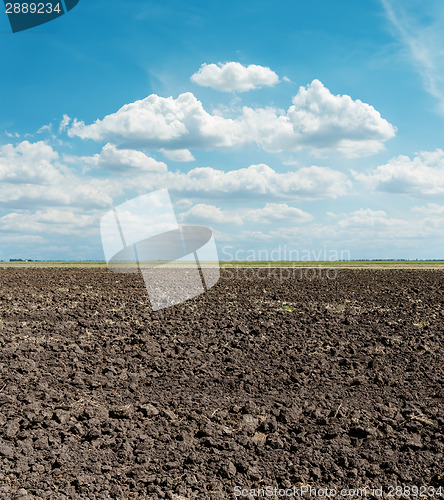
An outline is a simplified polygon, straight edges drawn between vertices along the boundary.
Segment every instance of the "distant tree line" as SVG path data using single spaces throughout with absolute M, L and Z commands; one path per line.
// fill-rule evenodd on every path
M 36 260 L 30 259 L 9 259 L 10 262 L 36 262 Z

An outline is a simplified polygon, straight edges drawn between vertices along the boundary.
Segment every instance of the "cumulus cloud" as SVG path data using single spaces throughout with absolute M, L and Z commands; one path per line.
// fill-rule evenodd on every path
M 294 171 L 281 173 L 264 164 L 252 165 L 246 168 L 228 171 L 207 167 L 197 167 L 186 172 L 168 171 L 164 162 L 159 162 L 139 151 L 120 149 L 111 144 L 105 145 L 99 154 L 87 157 L 64 156 L 62 162 L 57 151 L 42 141 L 34 143 L 25 141 L 15 146 L 11 144 L 0 147 L 0 180 L 3 184 L 0 193 L 0 207 L 19 208 L 70 206 L 90 209 L 111 206 L 112 200 L 128 193 L 142 193 L 166 187 L 181 196 L 195 200 L 202 200 L 230 198 L 235 199 L 254 197 L 270 200 L 286 200 L 335 198 L 346 194 L 352 185 L 346 174 L 329 168 L 316 166 L 304 167 Z M 92 175 L 97 167 L 106 168 L 110 175 L 106 177 L 96 177 Z M 78 165 L 88 166 L 93 171 L 87 174 L 86 170 L 81 174 L 76 171 Z M 274 216 L 271 212 L 275 209 L 277 214 L 279 208 L 271 205 L 265 209 L 270 217 Z M 123 171 L 132 173 L 115 179 L 111 174 L 118 174 Z M 260 212 L 250 214 L 257 219 L 268 214 Z M 297 217 L 301 215 L 289 207 L 291 215 Z M 76 168 L 68 168 L 67 162 L 74 164 Z
M 259 164 L 227 172 L 209 167 L 199 167 L 191 170 L 187 173 L 175 172 L 168 172 L 166 179 L 167 185 L 171 190 L 191 195 L 204 196 L 218 196 L 235 198 L 251 195 L 258 197 L 266 197 L 292 199 L 310 199 L 333 198 L 346 194 L 351 185 L 346 175 L 335 170 L 325 167 L 312 166 L 302 168 L 294 172 L 278 173 L 266 164 Z
M 194 200 L 203 200 L 226 199 L 236 200 L 263 199 L 270 200 L 333 199 L 344 195 L 349 192 L 352 184 L 345 174 L 327 167 L 310 166 L 301 168 L 297 171 L 281 173 L 264 164 L 259 164 L 235 170 L 227 171 L 206 167 L 198 167 L 186 172 L 177 171 L 159 175 L 140 176 L 128 176 L 119 182 L 119 187 L 122 191 L 129 190 L 136 190 L 141 193 L 167 187 L 173 193 L 179 196 Z
M 96 168 L 106 171 L 111 174 L 121 174 L 142 175 L 146 173 L 155 174 L 161 174 L 167 172 L 167 166 L 164 162 L 158 161 L 142 152 L 137 150 L 129 149 L 121 149 L 112 144 L 108 143 L 102 148 L 101 152 L 90 156 L 80 156 L 64 154 L 63 159 L 65 163 L 81 166 L 84 173 Z
M 264 206 L 266 207 L 250 210 L 245 215 L 245 219 L 250 221 L 262 223 L 271 223 L 287 221 L 295 223 L 300 222 L 307 222 L 313 219 L 312 215 L 295 207 L 291 207 L 284 203 L 268 203 Z
M 344 239 L 353 240 L 362 244 L 363 241 L 374 242 L 378 240 L 383 241 L 389 241 L 397 240 L 401 244 L 402 239 L 407 239 L 418 238 L 426 235 L 429 231 L 424 224 L 424 219 L 415 217 L 413 213 L 401 218 L 387 214 L 384 210 L 376 210 L 368 208 L 361 208 L 341 217 L 336 226 L 332 226 L 330 230 L 336 230 Z M 413 219 L 416 222 L 412 223 Z
M 171 150 L 162 149 L 160 150 L 169 160 L 179 162 L 191 162 L 195 160 L 194 156 L 192 154 L 188 149 L 185 149 Z
M 444 236 L 444 206 L 437 204 L 433 203 L 429 203 L 425 206 L 419 206 L 413 207 L 412 211 L 415 216 L 423 218 L 421 224 L 424 228 L 428 228 L 430 232 L 434 233 L 437 229 L 439 231 L 441 236 Z
M 401 220 L 388 218 L 386 212 L 382 210 L 373 210 L 369 208 L 365 209 L 361 209 L 354 211 L 347 216 L 341 219 L 337 224 L 341 227 L 356 227 L 393 226 L 402 222 Z
M 401 218 L 389 214 L 382 210 L 367 208 L 361 208 L 348 213 L 339 214 L 336 221 L 328 224 L 320 223 L 311 223 L 308 231 L 302 226 L 295 224 L 276 227 L 276 223 L 270 231 L 247 231 L 241 234 L 247 242 L 249 238 L 260 239 L 277 243 L 288 242 L 300 249 L 317 248 L 317 255 L 312 255 L 312 260 L 329 260 L 323 257 L 329 248 L 336 248 L 338 252 L 337 259 L 349 259 L 353 257 L 351 249 L 367 250 L 370 258 L 388 257 L 389 253 L 393 248 L 387 246 L 387 242 L 398 247 L 396 254 L 400 248 L 403 252 L 409 246 L 417 247 L 417 239 L 429 236 L 443 236 L 444 223 L 439 226 L 425 219 L 422 213 L 415 215 L 415 210 Z M 398 253 L 395 257 L 399 258 L 403 256 Z M 380 254 L 382 248 L 386 253 Z
M 180 215 L 180 220 L 191 220 L 195 222 L 204 222 L 216 224 L 222 224 L 241 225 L 245 222 L 265 223 L 282 222 L 298 223 L 310 221 L 314 218 L 309 214 L 297 208 L 291 207 L 284 203 L 268 203 L 262 208 L 253 209 L 247 210 L 243 209 L 233 210 L 223 210 L 213 205 L 199 203 Z
M 89 125 L 75 119 L 68 131 L 69 135 L 97 141 L 107 141 L 124 148 L 150 148 L 168 150 L 231 148 L 254 144 L 270 152 L 297 151 L 306 148 L 316 151 L 333 150 L 350 157 L 372 154 L 383 149 L 384 142 L 395 136 L 395 128 L 388 122 L 370 105 L 346 95 L 334 95 L 318 80 L 314 80 L 309 86 L 300 88 L 287 112 L 273 108 L 256 108 L 244 107 L 238 116 L 230 118 L 207 112 L 200 101 L 191 93 L 180 94 L 177 99 L 160 97 L 154 94 L 144 99 L 124 106 L 119 111 Z
M 0 251 L 3 258 L 18 257 L 36 259 L 72 259 L 81 260 L 87 258 L 101 258 L 100 240 L 98 236 L 98 226 L 102 210 L 91 210 L 82 208 L 64 207 L 50 207 L 33 211 L 21 208 L 13 210 L 0 218 L 0 231 L 2 235 L 0 242 Z
M 67 129 L 71 121 L 71 119 L 68 115 L 64 114 L 62 120 L 60 121 L 59 128 L 59 133 Z
M 50 146 L 42 141 L 32 143 L 24 141 L 15 146 L 11 144 L 0 146 L 0 181 L 4 182 L 21 184 L 32 183 L 39 183 L 54 184 L 61 181 L 63 177 L 61 171 L 54 165 L 54 161 L 58 159 L 58 153 Z
M 209 114 L 204 109 L 202 104 L 191 92 L 180 94 L 176 100 L 171 97 L 165 98 L 153 94 L 144 99 L 124 106 L 114 114 L 108 115 L 102 120 L 97 120 L 94 124 L 86 125 L 82 122 L 75 120 L 68 132 L 69 136 L 98 141 L 106 140 L 121 146 L 127 145 L 133 147 L 149 147 L 171 149 L 179 149 L 215 147 L 229 147 L 242 144 L 243 140 L 240 125 L 233 120 Z
M 69 209 L 51 208 L 46 210 L 39 210 L 35 212 L 26 211 L 16 212 L 12 212 L 0 218 L 0 228 L 2 232 L 25 233 L 33 235 L 45 233 L 45 235 L 52 234 L 71 234 L 74 232 L 79 232 L 83 234 L 86 230 L 93 231 L 98 224 L 99 214 L 95 213 L 89 214 Z
M 244 66 L 238 62 L 228 62 L 224 64 L 220 63 L 216 64 L 203 64 L 197 72 L 191 76 L 191 80 L 201 86 L 212 88 L 219 91 L 228 92 L 243 92 L 258 88 L 265 86 L 273 86 L 279 82 L 279 76 L 269 68 L 257 65 Z
M 111 181 L 98 179 L 88 179 L 77 176 L 59 161 L 59 154 L 49 145 L 42 141 L 34 143 L 24 141 L 15 146 L 10 144 L 0 147 L 0 181 L 2 185 L 0 192 L 0 207 L 8 207 L 25 208 L 38 206 L 42 207 L 64 205 L 91 207 L 110 206 L 112 199 L 110 195 L 113 189 Z
M 243 222 L 240 216 L 232 212 L 225 212 L 216 206 L 202 203 L 200 203 L 195 205 L 185 212 L 179 215 L 180 221 L 191 220 L 194 222 L 199 222 L 213 224 L 228 224 L 241 225 Z
M 115 148 L 117 147 L 112 144 L 107 143 L 103 148 L 100 154 L 95 155 L 97 166 L 105 170 L 108 170 L 120 172 L 126 172 L 129 170 L 136 170 L 140 172 L 166 172 L 167 168 L 167 165 L 152 158 L 140 151 Z
M 5 184 L 0 191 L 0 207 L 14 208 L 19 209 L 26 209 L 56 206 L 67 206 L 80 207 L 86 209 L 111 207 L 113 198 L 112 194 L 117 192 L 116 187 L 112 185 L 113 183 L 96 179 L 84 179 L 76 177 L 72 175 L 68 175 L 60 183 L 52 185 L 22 184 Z
M 336 150 L 349 157 L 362 156 L 373 154 L 383 149 L 384 142 L 395 135 L 395 128 L 387 121 L 371 106 L 359 100 L 353 100 L 349 95 L 333 95 L 319 80 L 315 80 L 306 87 L 301 87 L 293 100 L 293 104 L 285 114 L 277 115 L 275 109 L 258 109 L 244 108 L 244 115 L 243 120 L 246 125 L 246 129 L 252 131 L 253 135 L 265 150 L 274 152 L 287 151 L 296 151 L 305 147 L 315 150 Z
M 444 192 L 444 150 L 438 149 L 433 152 L 424 152 L 416 153 L 413 159 L 405 155 L 400 155 L 392 159 L 386 164 L 378 166 L 377 168 L 367 173 L 360 173 L 352 171 L 353 176 L 359 181 L 373 189 L 388 192 L 409 194 L 415 196 L 431 196 L 442 195 Z
M 429 203 L 425 206 L 417 206 L 412 209 L 415 212 L 427 215 L 427 216 L 432 217 L 436 216 L 440 218 L 443 222 L 444 224 L 444 206 L 433 203 Z
M 352 184 L 346 174 L 330 168 L 317 166 L 303 167 L 295 171 L 283 172 L 278 172 L 265 164 L 250 165 L 249 167 L 226 171 L 209 167 L 197 167 L 186 172 L 178 171 L 168 171 L 163 168 L 163 163 L 157 162 L 153 165 L 157 170 L 153 170 L 147 176 L 143 170 L 136 170 L 130 175 L 120 178 L 117 184 L 110 179 L 93 179 L 89 181 L 93 186 L 96 181 L 98 186 L 102 186 L 102 194 L 122 194 L 127 191 L 147 192 L 165 187 L 182 196 L 194 199 L 230 198 L 235 199 L 252 197 L 278 199 L 315 199 L 336 198 L 344 195 L 349 192 Z M 101 154 L 90 157 L 71 157 L 64 159 L 72 163 L 80 163 L 97 166 Z M 299 216 L 296 212 L 288 206 L 290 215 Z M 266 210 L 271 210 L 280 208 L 272 204 Z M 158 163 L 162 165 L 157 169 Z

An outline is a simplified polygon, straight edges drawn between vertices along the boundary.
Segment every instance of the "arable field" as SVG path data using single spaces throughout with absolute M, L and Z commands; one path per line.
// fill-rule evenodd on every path
M 291 492 L 306 488 L 366 488 L 367 498 L 380 498 L 372 489 L 383 487 L 384 496 L 411 498 L 413 490 L 438 498 L 444 497 L 444 271 L 437 269 L 295 269 L 223 269 L 220 282 L 208 292 L 182 304 L 153 313 L 140 275 L 116 274 L 101 268 L 18 267 L 0 268 L 0 499 L 217 499 L 254 498 L 258 488 L 275 487 Z

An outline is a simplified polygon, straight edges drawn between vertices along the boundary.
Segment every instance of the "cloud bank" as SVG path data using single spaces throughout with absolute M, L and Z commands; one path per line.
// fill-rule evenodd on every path
M 336 198 L 347 193 L 352 184 L 344 173 L 325 167 L 312 166 L 301 168 L 294 172 L 278 173 L 266 164 L 259 164 L 227 172 L 209 167 L 201 167 L 193 169 L 186 173 L 176 172 L 167 172 L 166 181 L 169 189 L 186 195 L 228 197 L 234 200 L 247 197 L 267 197 L 275 199 L 309 199 Z
M 318 80 L 314 80 L 309 86 L 300 88 L 287 112 L 273 108 L 258 108 L 244 107 L 236 118 L 227 118 L 207 112 L 202 103 L 190 92 L 179 95 L 176 99 L 170 96 L 166 98 L 153 94 L 144 99 L 124 106 L 114 113 L 89 125 L 75 119 L 68 131 L 68 136 L 112 143 L 122 148 L 150 148 L 158 150 L 188 150 L 194 148 L 208 150 L 234 148 L 249 145 L 256 145 L 268 152 L 297 151 L 305 148 L 317 151 L 334 150 L 351 157 L 373 154 L 383 149 L 385 141 L 393 137 L 396 129 L 370 105 L 346 95 L 334 95 Z
M 420 197 L 427 196 L 435 196 L 444 194 L 444 152 L 441 148 L 433 152 L 423 152 L 417 153 L 412 159 L 405 155 L 400 155 L 392 159 L 386 164 L 378 166 L 377 168 L 367 173 L 360 173 L 352 171 L 353 177 L 372 189 L 386 192 L 407 194 Z
M 291 207 L 284 203 L 268 203 L 262 208 L 252 209 L 222 210 L 221 208 L 208 204 L 200 203 L 195 205 L 179 216 L 180 220 L 185 220 L 195 222 L 202 222 L 210 224 L 219 224 L 242 225 L 246 222 L 251 222 L 263 224 L 290 222 L 294 224 L 307 222 L 313 219 L 312 215 L 295 207 Z

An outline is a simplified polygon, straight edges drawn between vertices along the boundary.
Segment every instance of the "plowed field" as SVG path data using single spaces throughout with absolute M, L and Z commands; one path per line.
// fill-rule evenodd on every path
M 48 269 L 0 269 L 0 499 L 215 499 L 250 498 L 259 487 L 300 488 L 305 484 L 317 488 L 383 488 L 387 494 L 390 486 L 431 486 L 444 497 L 444 354 L 444 272 L 435 270 L 343 270 L 328 273 L 276 269 L 224 270 L 220 282 L 207 293 L 179 305 L 153 313 L 141 275 L 114 274 L 104 269 Z

